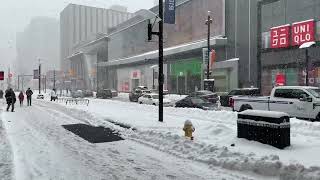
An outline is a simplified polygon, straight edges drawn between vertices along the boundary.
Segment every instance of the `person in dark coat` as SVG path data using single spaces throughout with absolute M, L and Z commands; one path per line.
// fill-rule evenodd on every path
M 3 90 L 0 90 L 0 99 L 2 99 L 4 94 Z
M 31 106 L 31 100 L 33 92 L 32 91 L 29 87 L 27 91 L 26 90 L 27 100 L 27 105 L 30 106 Z
M 16 101 L 16 97 L 15 93 L 12 89 L 11 87 L 8 91 L 7 89 L 5 96 L 7 104 L 7 109 L 6 109 L 8 112 L 11 105 L 11 112 L 14 112 L 14 105 Z
M 23 106 L 24 96 L 23 91 L 21 91 L 18 97 L 19 98 L 20 106 L 20 107 Z

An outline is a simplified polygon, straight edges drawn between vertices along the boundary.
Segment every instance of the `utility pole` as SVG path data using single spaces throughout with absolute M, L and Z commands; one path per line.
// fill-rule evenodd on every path
M 159 18 L 159 30 L 158 32 L 154 32 L 152 31 L 153 25 L 152 25 L 149 20 L 148 29 L 148 39 L 149 41 L 152 40 L 152 35 L 157 35 L 159 38 L 159 72 L 158 76 L 159 94 L 159 122 L 163 122 L 163 87 L 164 83 L 163 64 L 164 63 L 163 56 L 163 27 L 164 23 L 163 16 L 164 18 L 163 7 L 163 0 L 159 0 L 159 17 L 155 17 L 158 18 Z
M 8 87 L 11 88 L 11 76 L 10 78 L 11 74 L 10 65 L 8 68 L 8 80 L 7 78 L 8 82 Z
M 159 75 L 158 79 L 159 83 L 159 122 L 163 122 L 163 86 L 164 82 L 163 67 L 163 23 L 164 25 L 163 16 L 163 0 L 159 0 L 159 15 L 160 19 L 159 24 Z
M 97 58 L 96 69 L 96 93 L 98 93 L 98 87 L 99 89 L 98 84 L 98 60 Z
M 38 77 L 39 79 L 39 94 L 41 94 L 41 67 L 40 58 L 39 61 L 39 70 L 38 68 L 39 74 L 38 75 L 40 76 Z
M 46 88 L 47 81 L 47 77 L 48 76 L 44 75 L 44 91 L 46 94 L 46 90 L 47 86 Z
M 211 15 L 211 11 L 208 11 L 208 19 L 207 19 L 205 24 L 208 26 L 208 30 L 207 45 L 207 49 L 208 47 L 207 54 L 207 79 L 210 79 L 210 73 L 209 75 L 210 71 L 210 36 L 211 32 L 210 34 L 211 29 L 210 28 L 213 21 L 211 18 L 210 13 Z
M 20 75 L 18 75 L 18 89 L 20 92 Z
M 57 89 L 55 88 L 56 84 L 56 71 L 54 69 L 53 74 L 53 89 Z
M 308 49 L 307 47 L 305 51 L 306 59 L 306 86 L 309 86 L 309 56 Z

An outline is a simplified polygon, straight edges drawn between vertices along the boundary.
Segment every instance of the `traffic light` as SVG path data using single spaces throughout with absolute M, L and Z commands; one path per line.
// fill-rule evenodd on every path
M 0 80 L 3 81 L 4 79 L 4 71 L 0 71 Z

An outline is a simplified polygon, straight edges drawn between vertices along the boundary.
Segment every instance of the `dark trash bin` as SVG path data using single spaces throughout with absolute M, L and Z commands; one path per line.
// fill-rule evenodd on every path
M 290 146 L 290 119 L 288 114 L 280 112 L 268 111 L 251 110 L 247 110 L 238 114 L 237 127 L 238 125 L 238 138 L 244 138 L 250 140 L 261 142 L 261 143 L 271 145 L 280 149 Z

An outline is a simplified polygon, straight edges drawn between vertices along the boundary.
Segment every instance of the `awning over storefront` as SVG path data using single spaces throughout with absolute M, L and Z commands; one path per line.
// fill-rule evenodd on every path
M 72 60 L 76 58 L 80 57 L 84 54 L 81 50 L 80 52 L 77 52 L 66 58 L 68 60 Z
M 99 66 L 111 66 L 128 64 L 135 63 L 152 59 L 154 59 L 158 58 L 158 50 L 154 50 L 156 51 L 151 51 L 146 53 L 130 57 L 117 59 L 108 61 L 109 62 L 103 62 L 99 63 Z M 190 43 L 182 44 L 180 45 L 167 48 L 164 49 L 164 56 L 167 56 L 180 53 L 203 48 L 207 46 L 207 40 L 203 39 L 204 40 L 195 41 Z M 227 42 L 227 38 L 218 36 L 220 37 L 212 37 L 210 43 L 213 46 L 221 46 L 226 44 Z

